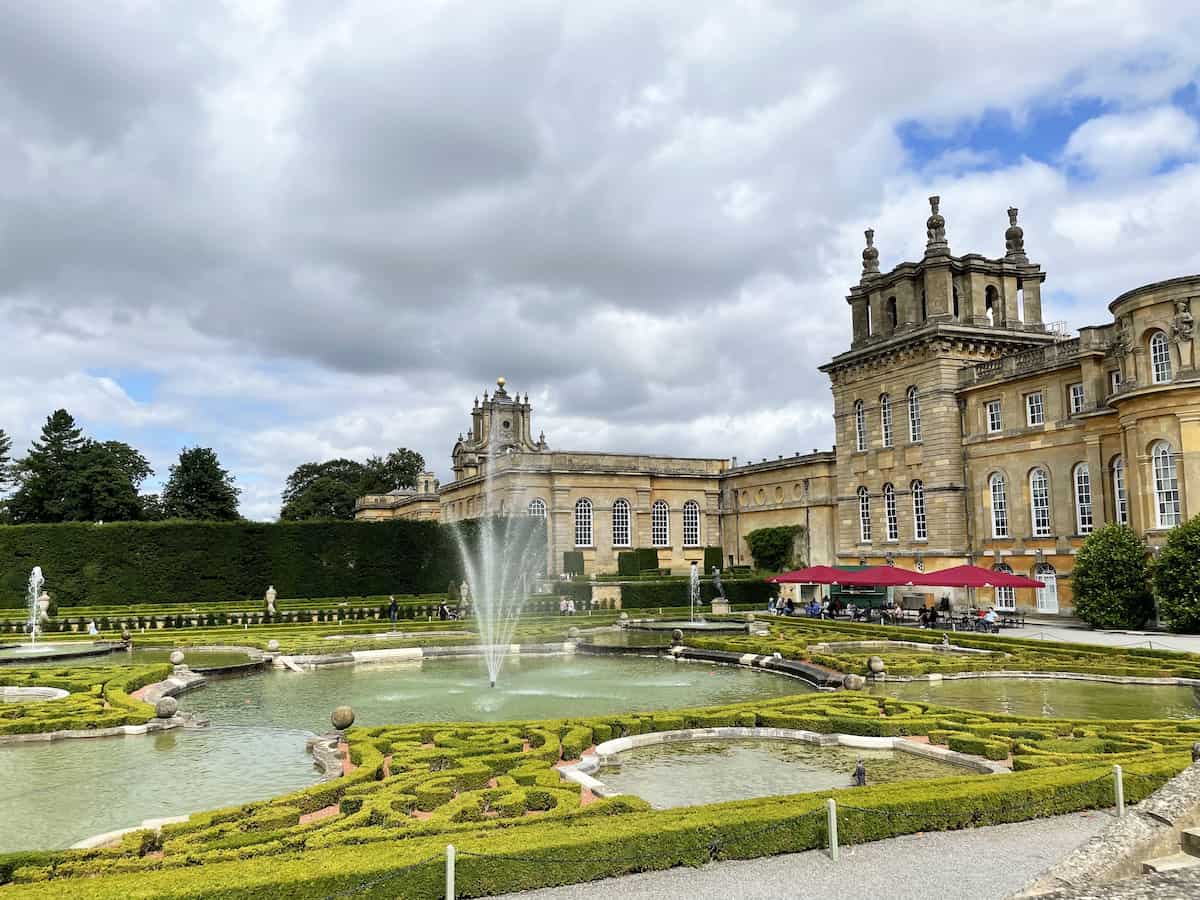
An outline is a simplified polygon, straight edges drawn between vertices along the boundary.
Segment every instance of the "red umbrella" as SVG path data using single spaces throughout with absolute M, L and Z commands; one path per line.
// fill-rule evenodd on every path
M 767 583 L 830 584 L 841 584 L 846 576 L 854 574 L 845 570 L 827 566 L 819 565 L 783 573 L 766 579 Z
M 922 584 L 920 573 L 893 566 L 877 566 L 844 573 L 840 584 L 844 586 L 871 587 L 889 587 Z
M 940 587 L 977 588 L 984 587 L 1039 588 L 1044 587 L 1042 582 L 1026 577 L 971 565 L 960 565 L 947 569 L 918 575 L 917 585 Z

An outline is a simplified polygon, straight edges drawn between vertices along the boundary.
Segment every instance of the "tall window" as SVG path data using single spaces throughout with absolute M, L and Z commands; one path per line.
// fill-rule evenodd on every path
M 989 482 L 990 502 L 992 518 L 992 538 L 1009 538 L 1008 511 L 1006 488 L 1006 482 L 1003 474 L 997 472 L 990 475 Z
M 1046 537 L 1051 535 L 1051 528 L 1048 479 L 1044 470 L 1037 468 L 1030 473 L 1031 521 L 1034 537 Z
M 1180 500 L 1175 458 L 1171 446 L 1163 440 L 1153 445 L 1152 454 L 1157 514 L 1157 528 L 1169 528 L 1178 525 L 1180 521 Z
M 1118 455 L 1112 460 L 1112 473 L 1115 519 L 1118 524 L 1129 525 L 1129 509 L 1126 489 L 1125 466 L 1122 456 Z
M 857 491 L 860 523 L 860 542 L 867 543 L 871 541 L 871 532 L 870 501 L 868 492 L 866 486 L 860 486 Z
M 910 437 L 910 442 L 915 443 L 921 442 L 922 438 L 921 421 L 919 402 L 917 388 L 912 386 L 907 389 L 907 401 Z
M 1009 611 L 1015 611 L 1015 589 L 1011 587 L 999 587 L 995 589 L 995 605 L 998 610 Z M 1006 574 L 1013 574 L 1012 568 L 1007 563 L 999 563 L 992 567 L 994 571 Z
M 1109 394 L 1115 394 L 1119 391 L 1121 382 L 1121 374 L 1119 369 L 1109 371 Z
M 885 317 L 889 331 L 894 331 L 898 325 L 897 304 L 896 298 L 892 296 L 885 301 Z
M 988 433 L 999 433 L 1002 429 L 1002 411 L 1000 399 L 986 402 L 986 407 L 987 429 Z
M 683 506 L 683 542 L 685 547 L 695 547 L 700 545 L 700 506 L 695 500 L 687 500 Z
M 575 505 L 575 546 L 580 547 L 591 547 L 593 543 L 593 509 L 592 502 L 586 498 L 580 498 Z
M 919 480 L 913 480 L 910 486 L 912 497 L 914 524 L 914 538 L 918 540 L 926 540 L 928 536 L 926 509 L 923 486 L 923 482 Z
M 881 394 L 880 401 L 880 414 L 882 442 L 883 447 L 893 447 L 892 411 L 889 394 Z
M 1069 386 L 1069 407 L 1072 414 L 1077 414 L 1083 411 L 1084 407 L 1084 386 L 1080 383 L 1076 383 Z
M 1089 469 L 1087 464 L 1081 463 L 1074 468 L 1074 480 L 1077 534 L 1084 535 L 1091 533 L 1094 525 L 1092 503 L 1092 495 Z
M 656 500 L 652 507 L 652 545 L 658 547 L 665 547 L 670 545 L 669 512 L 668 503 L 664 500 Z
M 895 490 L 891 483 L 886 483 L 883 487 L 883 492 L 885 508 L 886 534 L 888 541 L 899 541 L 899 534 L 898 517 Z
M 612 537 L 613 545 L 618 547 L 629 546 L 631 542 L 630 535 L 630 504 L 626 499 L 620 498 L 614 501 L 612 509 Z
M 1043 396 L 1040 391 L 1026 395 L 1027 415 L 1027 423 L 1030 427 L 1044 424 L 1044 411 Z
M 1150 353 L 1153 384 L 1170 383 L 1172 376 L 1169 342 L 1165 333 L 1161 331 L 1156 331 L 1150 341 Z
M 866 437 L 865 414 L 863 401 L 857 400 L 854 404 L 854 414 L 855 442 L 856 450 L 860 452 L 866 450 Z

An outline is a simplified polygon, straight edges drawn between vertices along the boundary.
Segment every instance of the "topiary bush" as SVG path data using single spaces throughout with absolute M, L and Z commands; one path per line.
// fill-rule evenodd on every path
M 799 558 L 796 545 L 799 537 L 804 531 L 804 527 L 799 525 L 792 525 L 757 529 L 748 533 L 745 537 L 757 569 L 769 571 L 779 571 L 793 568 L 798 564 L 803 565 L 803 559 Z
M 618 570 L 618 574 L 622 576 L 637 576 L 639 573 L 637 555 L 635 551 L 622 551 L 617 554 Z
M 584 573 L 584 557 L 582 551 L 564 551 L 563 556 L 563 570 L 566 574 L 574 576 L 582 576 Z
M 1177 632 L 1200 632 L 1200 516 L 1172 530 L 1153 567 L 1153 586 L 1158 600 L 1160 616 L 1170 630 Z
M 1099 628 L 1140 628 L 1153 613 L 1153 600 L 1149 587 L 1147 560 L 1148 550 L 1144 540 L 1128 526 L 1112 523 L 1094 532 L 1085 541 L 1077 555 L 1072 578 L 1076 615 L 1091 626 Z

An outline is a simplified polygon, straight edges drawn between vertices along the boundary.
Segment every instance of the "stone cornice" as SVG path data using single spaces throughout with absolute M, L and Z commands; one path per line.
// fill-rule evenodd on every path
M 960 257 L 943 255 L 930 257 L 918 262 L 905 261 L 898 264 L 889 272 L 867 277 L 857 285 L 852 286 L 846 301 L 851 302 L 856 298 L 877 291 L 885 291 L 903 280 L 915 278 L 927 269 L 948 267 L 955 275 L 976 272 L 1002 277 L 1011 275 L 1025 280 L 1034 279 L 1044 281 L 1046 277 L 1039 264 L 1017 263 L 1004 258 L 992 259 L 972 252 Z
M 971 326 L 948 322 L 934 322 L 873 341 L 835 356 L 831 361 L 820 366 L 819 370 L 828 374 L 839 373 L 856 367 L 888 365 L 896 359 L 922 351 L 930 352 L 947 351 L 954 347 L 1012 353 L 1017 348 L 1025 349 L 1042 346 L 1055 340 L 1054 336 L 1045 332 L 1022 331 L 1000 328 Z

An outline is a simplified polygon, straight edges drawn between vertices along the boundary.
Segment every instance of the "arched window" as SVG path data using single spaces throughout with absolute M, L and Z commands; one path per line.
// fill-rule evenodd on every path
M 952 287 L 952 310 L 953 316 L 956 320 L 960 318 L 960 310 L 959 297 L 957 287 Z
M 652 545 L 656 547 L 665 547 L 670 545 L 669 508 L 666 500 L 656 500 L 652 506 Z
M 1172 378 L 1171 362 L 1169 342 L 1165 333 L 1157 330 L 1150 339 L 1150 354 L 1152 373 L 1152 383 L 1157 384 L 1169 383 Z
M 853 407 L 854 411 L 855 442 L 856 450 L 860 452 L 866 450 L 866 433 L 864 405 L 862 400 L 856 400 Z
M 527 512 L 528 516 L 546 519 L 546 505 L 544 500 L 540 498 L 534 498 L 528 503 Z
M 683 542 L 685 547 L 695 547 L 700 545 L 700 506 L 695 500 L 689 500 L 684 503 L 682 519 L 683 523 Z
M 888 541 L 899 541 L 898 517 L 895 490 L 891 483 L 885 483 L 883 490 L 885 509 L 886 531 L 886 537 Z
M 985 290 L 985 313 L 988 319 L 990 325 L 1003 324 L 1003 316 L 999 301 L 998 292 L 994 285 L 989 285 Z
M 925 289 L 922 287 L 920 297 L 920 312 L 922 323 L 927 319 L 927 302 Z
M 612 513 L 612 541 L 614 546 L 622 547 L 631 545 L 631 527 L 630 504 L 626 499 L 620 498 L 613 502 Z
M 887 326 L 890 331 L 895 331 L 898 322 L 897 307 L 897 302 L 895 296 L 890 296 L 885 302 L 885 317 L 887 322 Z
M 995 589 L 995 605 L 998 610 L 1007 611 L 1015 611 L 1015 589 L 1011 587 L 999 587 Z M 1013 572 L 1012 567 L 1005 563 L 998 563 L 993 566 L 993 571 L 1011 575 Z
M 880 396 L 880 414 L 882 441 L 883 447 L 893 447 L 892 411 L 890 397 L 886 392 Z
M 919 405 L 918 392 L 916 386 L 910 386 L 907 391 L 907 401 L 910 437 L 910 442 L 915 443 L 921 442 L 922 438 L 920 409 Z
M 580 547 L 591 547 L 593 543 L 593 509 L 592 502 L 586 498 L 579 498 L 575 505 L 575 546 Z
M 857 491 L 859 512 L 860 528 L 860 542 L 867 543 L 871 542 L 871 532 L 870 501 L 868 492 L 866 486 L 860 486 Z
M 1051 527 L 1048 478 L 1044 470 L 1036 468 L 1029 475 L 1031 503 L 1031 523 L 1034 537 L 1046 537 L 1051 536 Z
M 990 501 L 992 520 L 992 538 L 1009 538 L 1008 509 L 1005 476 L 997 471 L 990 475 L 989 482 Z
M 1156 520 L 1158 528 L 1172 528 L 1180 523 L 1180 500 L 1175 457 L 1170 445 L 1163 440 L 1153 445 L 1152 452 L 1153 468 L 1156 502 Z
M 1077 528 L 1077 534 L 1084 535 L 1091 533 L 1094 525 L 1092 505 L 1092 496 L 1089 467 L 1084 463 L 1080 463 L 1075 468 L 1073 474 Z
M 922 480 L 913 480 L 910 486 L 912 497 L 914 524 L 914 539 L 919 540 L 926 540 L 928 536 L 926 509 L 923 485 Z
M 1119 455 L 1112 460 L 1112 477 L 1115 519 L 1118 524 L 1125 525 L 1129 523 L 1129 508 L 1126 488 L 1125 467 L 1123 457 Z

